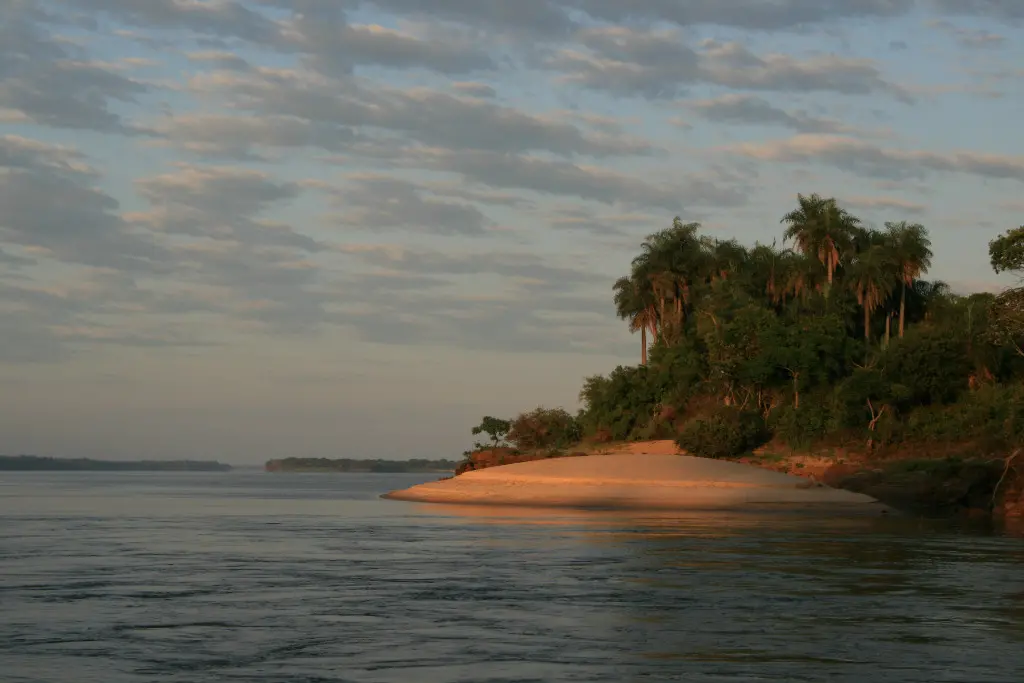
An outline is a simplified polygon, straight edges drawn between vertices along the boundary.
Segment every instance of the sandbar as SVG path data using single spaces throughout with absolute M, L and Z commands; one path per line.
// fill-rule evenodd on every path
M 738 463 L 671 454 L 610 453 L 606 454 L 541 460 L 499 466 L 468 472 L 454 478 L 419 485 L 383 495 L 388 499 L 426 503 L 603 509 L 664 510 L 782 508 L 823 510 L 885 515 L 890 509 L 868 495 L 831 488 L 810 480 Z

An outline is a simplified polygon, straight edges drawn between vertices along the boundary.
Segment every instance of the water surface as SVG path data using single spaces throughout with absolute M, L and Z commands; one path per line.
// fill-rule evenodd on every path
M 875 519 L 837 520 L 714 514 L 676 515 L 551 512 L 424 506 L 378 499 L 379 493 L 428 480 L 436 475 L 271 475 L 254 472 L 216 473 L 5 473 L 0 476 L 0 679 L 5 683 L 275 682 L 446 683 L 601 681 L 792 681 L 1020 683 L 1024 664 L 1024 538 L 913 520 Z

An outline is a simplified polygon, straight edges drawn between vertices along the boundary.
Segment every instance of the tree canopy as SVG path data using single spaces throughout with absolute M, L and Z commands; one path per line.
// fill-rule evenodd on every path
M 1024 288 L 1001 293 L 957 296 L 942 282 L 925 280 L 934 256 L 926 227 L 903 220 L 887 222 L 881 230 L 868 227 L 833 198 L 798 194 L 796 207 L 782 218 L 783 243 L 744 245 L 735 240 L 702 234 L 700 224 L 674 219 L 669 227 L 644 237 L 628 272 L 612 284 L 614 308 L 631 332 L 641 332 L 640 365 L 615 368 L 609 375 L 586 378 L 580 396 L 583 407 L 571 425 L 564 411 L 533 411 L 513 420 L 508 440 L 521 448 L 548 447 L 579 437 L 601 440 L 676 438 L 691 451 L 719 458 L 775 438 L 793 445 L 835 440 L 877 447 L 947 434 L 935 421 L 963 426 L 965 439 L 978 438 L 993 446 L 1024 437 Z M 1024 227 L 1007 232 L 990 243 L 991 264 L 996 272 L 1024 270 Z

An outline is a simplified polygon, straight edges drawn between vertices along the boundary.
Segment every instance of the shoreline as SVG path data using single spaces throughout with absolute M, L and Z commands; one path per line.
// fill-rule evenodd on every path
M 895 511 L 869 495 L 831 488 L 805 479 L 742 464 L 661 453 L 651 454 L 616 452 L 569 458 L 552 458 L 493 467 L 465 473 L 453 478 L 427 483 L 382 495 L 383 499 L 440 504 L 620 510 L 798 510 L 850 514 L 889 514 Z
M 790 450 L 769 445 L 739 458 L 717 460 L 697 458 L 704 462 L 728 464 L 800 479 L 805 487 L 820 487 L 868 495 L 896 512 L 931 518 L 965 517 L 1011 523 L 1024 519 L 1024 479 L 1019 475 L 1024 459 L 1010 454 L 1005 458 L 926 453 L 920 450 L 890 451 L 881 457 L 837 449 Z M 570 462 L 602 455 L 687 455 L 671 440 L 658 440 L 585 446 L 573 452 L 518 452 L 505 448 L 479 450 L 469 454 L 453 479 L 465 482 L 479 476 L 500 476 L 508 482 L 505 486 L 544 486 L 522 470 L 512 467 L 517 463 Z M 579 498 L 560 504 L 555 495 L 536 495 L 529 499 L 518 493 L 508 501 L 496 501 L 494 495 L 463 495 L 456 505 L 513 506 L 596 507 Z M 647 502 L 607 501 L 595 506 L 618 509 L 677 509 L 677 504 L 659 505 L 647 494 Z M 385 493 L 381 498 L 443 504 L 434 491 L 430 500 L 412 499 L 410 495 L 423 495 L 423 489 L 409 494 L 408 490 Z M 589 477 L 583 464 L 570 478 L 581 497 L 587 480 L 596 485 L 600 478 Z M 692 492 L 700 488 L 711 488 L 713 484 L 660 480 L 658 487 L 672 486 Z M 629 484 L 619 483 L 623 488 L 650 487 L 655 480 L 633 473 Z M 590 500 L 603 491 L 595 487 Z M 726 487 L 723 482 L 716 482 L 719 491 Z M 553 476 L 549 473 L 543 480 L 550 482 Z

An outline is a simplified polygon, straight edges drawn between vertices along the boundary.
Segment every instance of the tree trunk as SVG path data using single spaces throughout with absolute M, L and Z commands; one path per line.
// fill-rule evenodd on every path
M 665 297 L 661 295 L 660 300 L 660 336 L 662 341 L 665 342 L 665 320 L 666 322 L 665 313 Z
M 887 348 L 889 344 L 891 333 L 891 326 L 892 314 L 887 311 L 886 318 L 885 340 L 884 343 L 883 348 Z
M 864 311 L 865 339 L 867 343 L 870 343 L 870 323 L 871 313 L 869 308 L 865 303 L 864 307 L 863 305 Z
M 904 280 L 902 284 L 900 309 L 899 328 L 899 337 L 901 340 L 904 336 L 905 316 L 906 286 L 906 281 Z
M 647 356 L 648 352 L 647 337 L 647 328 L 645 324 L 641 329 L 642 348 L 641 363 L 645 367 L 647 364 Z

